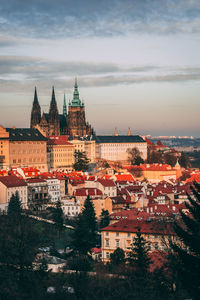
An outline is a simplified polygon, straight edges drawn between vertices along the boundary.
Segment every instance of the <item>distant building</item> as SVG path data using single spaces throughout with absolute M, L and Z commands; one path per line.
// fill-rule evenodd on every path
M 28 197 L 27 186 L 26 182 L 22 179 L 21 179 L 14 175 L 9 175 L 11 176 L 4 176 L 0 177 L 0 211 L 7 211 L 8 206 L 11 196 L 17 192 L 18 192 L 20 201 L 21 201 L 22 207 L 23 208 L 27 208 L 27 199 Z
M 48 188 L 46 180 L 38 178 L 29 178 L 31 179 L 27 179 L 26 181 L 28 188 L 28 207 L 31 209 L 42 209 L 46 203 L 48 203 L 49 198 L 48 195 Z
M 23 167 L 30 167 L 37 168 L 43 171 L 47 170 L 47 153 L 46 146 L 47 140 L 37 129 L 29 128 L 5 128 L 2 126 L 0 126 L 0 169 Z
M 49 169 L 57 169 L 62 168 L 66 170 L 71 171 L 74 163 L 74 147 L 72 143 L 68 142 L 68 137 L 65 135 L 61 136 L 52 136 L 48 137 L 47 145 L 48 165 Z
M 96 143 L 96 154 L 97 158 L 102 159 L 113 161 L 127 161 L 128 159 L 128 155 L 127 151 L 128 149 L 137 148 L 141 153 L 142 158 L 146 161 L 147 155 L 147 144 L 145 140 L 141 137 L 137 135 L 131 135 L 123 136 L 116 135 L 112 136 L 97 136 L 95 137 Z
M 80 136 L 91 135 L 93 131 L 90 125 L 86 122 L 85 113 L 85 107 L 83 102 L 79 98 L 79 96 L 77 80 L 75 80 L 73 99 L 69 103 L 68 110 L 68 114 L 67 111 L 66 100 L 64 95 L 63 113 L 59 114 L 55 95 L 54 86 L 52 89 L 52 95 L 50 104 L 49 113 L 44 113 L 41 116 L 41 110 L 40 105 L 38 99 L 36 87 L 35 90 L 34 99 L 31 114 L 30 128 L 38 128 L 48 136 L 68 135 L 76 136 Z
M 163 240 L 163 236 L 167 238 L 174 236 L 173 228 L 172 223 L 168 222 L 162 222 L 151 220 L 152 221 L 144 220 L 146 221 L 140 220 L 131 220 L 125 219 L 127 220 L 121 220 L 110 225 L 106 227 L 101 230 L 102 244 L 102 259 L 104 263 L 110 260 L 110 254 L 112 253 L 119 247 L 123 249 L 126 255 L 131 251 L 131 245 L 135 236 L 138 231 L 138 228 L 140 228 L 141 235 L 145 238 L 148 243 L 150 251 L 160 250 L 162 251 L 166 250 L 166 245 Z

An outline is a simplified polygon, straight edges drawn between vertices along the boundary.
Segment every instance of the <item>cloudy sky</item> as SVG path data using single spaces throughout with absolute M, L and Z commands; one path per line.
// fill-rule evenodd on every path
M 56 0 L 7 0 L 0 3 L 0 124 L 7 126 L 29 127 L 30 113 L 33 99 L 34 87 L 37 86 L 39 100 L 43 111 L 48 111 L 52 85 L 55 86 L 56 97 L 60 111 L 62 110 L 63 94 L 66 93 L 67 101 L 72 98 L 74 78 L 78 78 L 80 96 L 85 101 L 87 119 L 93 126 L 98 134 L 112 134 L 116 126 L 121 134 L 128 132 L 126 128 L 131 127 L 132 133 L 159 135 L 190 135 L 199 136 L 200 86 L 200 0 L 194 0 Z

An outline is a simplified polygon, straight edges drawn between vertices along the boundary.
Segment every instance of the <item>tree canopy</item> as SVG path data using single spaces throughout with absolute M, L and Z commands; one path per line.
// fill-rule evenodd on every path
M 96 216 L 93 204 L 91 201 L 89 196 L 88 196 L 85 201 L 83 210 L 82 211 L 79 215 L 77 219 L 77 223 L 75 227 L 75 229 L 73 233 L 73 245 L 74 247 L 79 253 L 84 254 L 88 254 L 90 251 L 92 247 L 96 246 L 97 240 L 97 223 Z
M 74 155 L 75 161 L 74 165 L 73 166 L 76 171 L 86 171 L 88 168 L 90 160 L 87 157 L 85 152 L 75 151 Z
M 145 162 L 144 161 L 142 158 L 142 154 L 139 150 L 139 149 L 135 147 L 136 148 L 129 149 L 131 148 L 127 149 L 128 157 L 129 162 L 133 165 L 139 165 Z
M 174 226 L 175 232 L 178 238 L 172 245 L 172 247 L 179 259 L 181 271 L 179 275 L 184 287 L 186 287 L 193 300 L 199 299 L 200 291 L 200 278 L 199 274 L 200 266 L 200 184 L 195 183 L 191 188 L 193 196 L 188 195 L 189 203 L 185 202 L 186 207 L 190 213 L 188 214 L 181 212 L 181 222 L 177 221 Z

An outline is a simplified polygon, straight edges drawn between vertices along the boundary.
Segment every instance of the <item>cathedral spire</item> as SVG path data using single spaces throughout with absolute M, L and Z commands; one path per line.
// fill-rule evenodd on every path
M 79 98 L 79 93 L 78 89 L 77 78 L 75 78 L 75 82 L 74 87 L 73 97 L 72 101 L 70 105 L 74 107 L 83 106 L 83 104 L 82 104 L 80 99 Z
M 36 87 L 35 86 L 34 97 L 33 104 L 31 114 L 31 120 L 30 127 L 33 128 L 40 123 L 41 119 L 41 108 L 38 100 L 37 91 Z
M 54 113 L 52 114 L 58 113 L 57 105 L 55 96 L 54 87 L 53 85 L 52 90 L 52 96 L 50 104 L 50 107 L 49 114 Z
M 39 105 L 37 93 L 37 89 L 35 86 L 34 97 L 33 105 Z
M 64 93 L 64 97 L 63 110 L 63 114 L 66 118 L 67 116 L 67 112 L 66 99 L 66 98 Z

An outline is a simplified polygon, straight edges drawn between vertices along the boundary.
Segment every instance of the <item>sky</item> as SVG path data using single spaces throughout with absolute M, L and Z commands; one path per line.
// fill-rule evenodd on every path
M 72 0 L 0 0 L 0 124 L 4 126 L 29 127 L 35 85 L 37 88 L 38 96 L 42 111 L 48 112 L 51 95 L 53 85 L 60 113 L 62 112 L 63 97 L 65 92 L 67 101 L 72 100 L 74 80 L 77 76 L 79 86 L 80 98 L 85 101 L 87 119 L 93 126 L 97 134 L 113 134 L 116 126 L 120 134 L 126 134 L 130 126 L 132 134 L 153 135 L 200 136 L 199 128 L 200 122 L 199 114 L 200 108 L 200 0 Z

